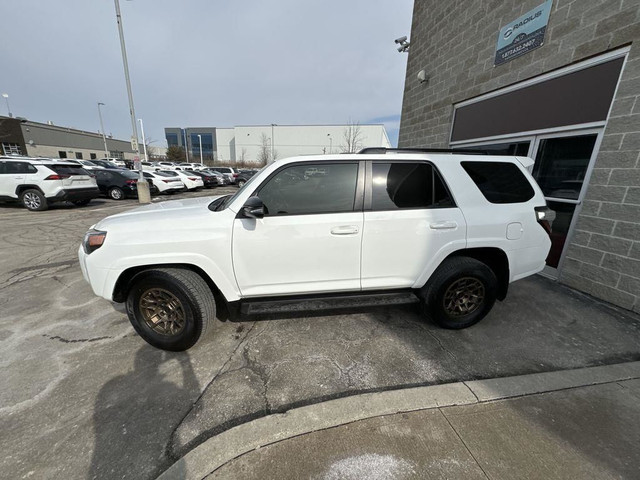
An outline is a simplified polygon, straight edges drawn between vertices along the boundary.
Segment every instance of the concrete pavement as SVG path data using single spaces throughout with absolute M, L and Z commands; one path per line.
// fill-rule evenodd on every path
M 330 401 L 259 419 L 231 429 L 205 442 L 177 462 L 161 476 L 159 480 L 232 479 L 407 479 L 418 478 L 441 479 L 588 479 L 640 478 L 640 464 L 640 361 L 615 365 L 374 393 Z

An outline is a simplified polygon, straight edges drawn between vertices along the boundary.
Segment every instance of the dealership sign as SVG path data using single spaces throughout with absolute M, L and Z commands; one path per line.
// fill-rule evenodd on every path
M 517 19 L 503 27 L 500 31 L 496 47 L 495 66 L 505 63 L 543 45 L 544 38 L 553 0 L 547 0 L 545 3 L 533 9 Z

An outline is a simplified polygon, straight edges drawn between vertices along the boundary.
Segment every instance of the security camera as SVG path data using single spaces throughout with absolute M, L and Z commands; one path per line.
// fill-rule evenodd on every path
M 403 37 L 398 38 L 393 41 L 397 44 L 401 44 L 407 40 L 407 36 L 403 36 Z

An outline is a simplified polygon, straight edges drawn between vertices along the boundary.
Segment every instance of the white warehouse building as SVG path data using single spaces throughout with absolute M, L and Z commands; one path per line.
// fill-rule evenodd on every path
M 357 151 L 366 147 L 392 147 L 383 124 L 344 124 L 340 125 L 261 125 L 239 126 L 228 128 L 207 127 L 165 128 L 165 133 L 168 146 L 186 147 L 190 161 L 200 161 L 200 142 L 202 142 L 202 152 L 204 160 L 213 160 L 224 163 L 272 161 L 272 154 L 275 159 L 299 155 L 334 154 Z

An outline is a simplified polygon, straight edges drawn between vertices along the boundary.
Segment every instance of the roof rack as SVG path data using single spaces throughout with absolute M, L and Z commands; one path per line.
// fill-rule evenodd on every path
M 481 155 L 486 155 L 490 153 L 485 150 L 453 149 L 435 148 L 397 148 L 375 147 L 367 147 L 356 153 L 361 154 L 385 154 L 389 152 L 402 153 L 453 153 L 458 154 Z

